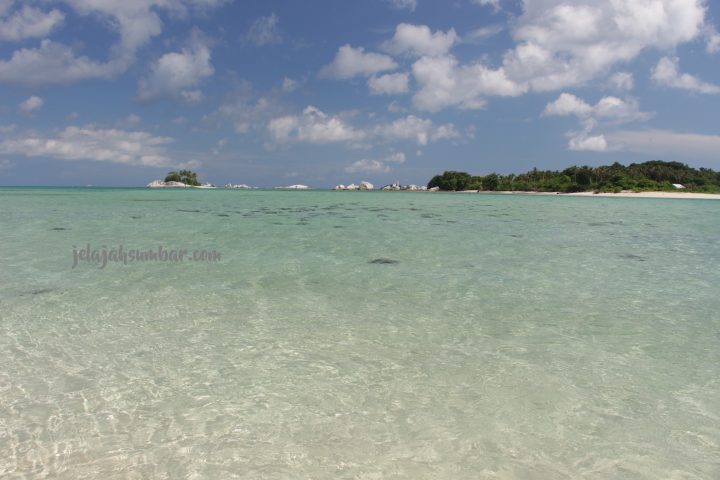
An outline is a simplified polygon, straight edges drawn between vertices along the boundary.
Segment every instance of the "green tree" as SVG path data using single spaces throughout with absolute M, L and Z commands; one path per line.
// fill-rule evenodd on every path
M 182 170 L 178 171 L 173 171 L 169 172 L 165 179 L 166 182 L 174 181 L 177 182 L 181 182 L 187 185 L 196 186 L 200 185 L 197 177 L 197 173 L 189 170 Z
M 500 183 L 500 178 L 497 173 L 492 173 L 482 178 L 482 190 L 496 191 Z

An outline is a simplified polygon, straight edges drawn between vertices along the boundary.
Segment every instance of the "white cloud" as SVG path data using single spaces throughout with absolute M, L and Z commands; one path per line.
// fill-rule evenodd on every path
M 705 2 L 701 0 L 618 0 L 598 2 L 589 2 L 585 0 L 524 0 L 524 10 L 512 34 L 519 45 L 505 55 L 503 64 L 509 76 L 517 82 L 528 82 L 532 89 L 540 91 L 554 90 L 584 84 L 607 72 L 612 66 L 632 60 L 645 48 L 670 49 L 696 38 L 702 32 L 705 19 Z
M 584 133 L 571 137 L 568 146 L 569 149 L 575 151 L 590 151 L 603 152 L 608 150 L 608 144 L 604 135 L 590 136 Z
M 287 77 L 286 76 L 283 80 L 282 85 L 282 90 L 287 93 L 293 92 L 297 89 L 298 83 L 297 81 Z
M 500 0 L 472 0 L 473 2 L 474 3 L 483 6 L 488 6 L 492 7 L 497 12 L 500 8 Z
M 462 42 L 466 43 L 477 44 L 481 43 L 487 39 L 498 34 L 504 30 L 503 26 L 499 24 L 495 24 L 483 27 L 474 30 L 462 36 Z
M 131 114 L 126 117 L 125 122 L 130 125 L 136 125 L 142 121 L 142 119 L 139 115 L 133 114 Z
M 613 89 L 618 90 L 632 90 L 634 87 L 634 78 L 632 73 L 624 72 L 617 72 L 611 76 L 608 80 L 608 86 Z
M 674 88 L 686 90 L 697 93 L 706 94 L 720 94 L 720 86 L 705 82 L 690 74 L 681 74 L 679 71 L 679 62 L 678 58 L 663 57 L 656 66 L 651 74 L 653 79 L 658 85 Z
M 0 83 L 16 84 L 26 86 L 34 86 L 58 84 L 66 84 L 85 79 L 105 79 L 113 77 L 125 70 L 128 65 L 124 59 L 114 60 L 104 63 L 98 63 L 84 56 L 77 57 L 70 47 L 46 39 L 42 41 L 39 48 L 29 49 L 24 48 L 13 52 L 12 57 L 7 61 L 0 60 Z
M 104 129 L 93 126 L 78 127 L 72 126 L 66 128 L 55 137 L 32 133 L 17 136 L 0 141 L 0 154 L 53 158 L 63 160 L 87 160 L 145 166 L 168 166 L 179 165 L 167 154 L 166 145 L 174 141 L 172 138 L 154 136 L 146 132 L 115 129 Z
M 392 101 L 387 107 L 387 110 L 392 113 L 403 113 L 408 111 L 408 109 L 401 105 L 396 101 Z
M 274 12 L 271 15 L 258 18 L 252 24 L 249 30 L 245 36 L 245 40 L 258 46 L 278 44 L 282 43 L 282 36 L 278 26 L 279 22 L 279 18 Z
M 525 93 L 527 89 L 526 85 L 518 84 L 509 79 L 503 68 L 491 69 L 480 63 L 476 63 L 460 66 L 458 61 L 453 55 L 435 57 L 423 57 L 413 64 L 412 68 L 414 76 L 421 89 L 413 96 L 413 104 L 422 110 L 437 111 L 445 107 L 454 106 L 467 109 L 481 108 L 485 105 L 487 96 L 517 96 Z
M 412 12 L 416 9 L 417 5 L 417 0 L 386 0 L 392 7 L 399 10 L 406 9 Z
M 65 84 L 87 79 L 105 79 L 114 77 L 124 72 L 134 63 L 136 51 L 162 32 L 162 23 L 156 10 L 164 9 L 176 16 L 186 15 L 191 11 L 202 11 L 222 5 L 227 0 L 64 0 L 78 15 L 99 19 L 102 25 L 118 33 L 119 39 L 109 52 L 109 59 L 105 62 L 98 61 L 76 54 L 70 46 L 44 39 L 38 48 L 24 48 L 14 51 L 9 60 L 0 60 L 0 83 L 16 84 L 26 86 Z M 49 28 L 47 21 L 24 31 L 38 33 L 44 28 Z
M 386 156 L 383 160 L 373 159 L 362 159 L 355 162 L 344 169 L 348 173 L 356 173 L 360 172 L 371 173 L 387 173 L 392 169 L 388 163 L 393 163 L 400 164 L 405 162 L 406 158 L 404 153 L 400 152 L 396 152 Z
M 684 159 L 695 158 L 718 160 L 717 152 L 720 151 L 720 135 L 709 135 L 677 132 L 668 130 L 637 130 L 633 131 L 618 131 L 605 134 L 609 141 L 616 145 L 618 149 L 654 156 L 667 159 L 676 158 Z
M 307 106 L 300 115 L 286 115 L 272 119 L 267 126 L 268 133 L 273 141 L 277 143 L 305 143 L 318 144 L 341 143 L 354 143 L 376 139 L 383 141 L 400 141 L 411 140 L 422 146 L 435 141 L 460 137 L 453 124 L 436 125 L 429 119 L 424 119 L 411 115 L 397 119 L 389 123 L 381 123 L 363 128 L 353 126 L 344 119 L 337 115 L 329 115 L 312 106 Z
M 482 108 L 490 96 L 519 96 L 531 91 L 550 91 L 582 86 L 607 78 L 614 67 L 632 62 L 643 50 L 653 49 L 667 51 L 703 36 L 708 39 L 708 49 L 720 48 L 720 40 L 712 40 L 714 30 L 706 24 L 706 0 L 522 0 L 522 14 L 510 22 L 511 34 L 516 45 L 505 52 L 499 65 L 493 66 L 485 59 L 465 63 L 458 60 L 450 51 L 460 40 L 454 30 L 433 32 L 427 25 L 398 24 L 393 37 L 383 44 L 384 49 L 396 55 L 405 54 L 419 57 L 411 69 L 418 89 L 413 98 L 414 107 L 432 112 L 451 107 L 467 109 Z M 346 45 L 346 63 L 342 69 L 338 67 L 340 57 L 324 72 L 338 78 L 351 78 L 359 74 L 372 75 L 357 66 L 363 63 L 349 58 L 354 49 Z M 634 81 L 630 73 L 620 72 L 609 77 L 610 86 L 619 90 L 630 90 Z M 492 25 L 467 34 L 466 43 L 477 42 L 499 31 L 499 27 Z M 475 0 L 480 4 L 499 7 L 500 2 L 492 0 Z
M 227 143 L 227 139 L 221 139 L 216 142 L 216 143 L 215 147 L 211 149 L 212 154 L 215 156 L 219 156 L 222 152 L 224 148 Z
M 590 115 L 594 109 L 583 100 L 573 94 L 563 93 L 556 100 L 547 104 L 545 109 L 542 115 L 555 116 L 575 115 L 580 117 Z
M 0 14 L 0 40 L 11 41 L 16 41 L 31 38 L 41 38 L 45 37 L 49 34 L 63 22 L 65 15 L 56 9 L 46 12 L 28 5 L 25 6 L 11 14 L 4 17 Z
M 368 81 L 369 90 L 372 95 L 389 95 L 406 93 L 409 89 L 409 75 L 406 73 L 399 73 L 395 74 L 388 74 L 377 77 L 371 77 Z
M 43 99 L 37 96 L 31 96 L 20 104 L 19 107 L 21 111 L 26 114 L 29 114 L 40 109 L 44 103 Z
M 393 70 L 398 66 L 392 58 L 386 55 L 375 53 L 366 53 L 362 47 L 354 48 L 348 44 L 339 48 L 339 49 L 333 62 L 322 69 L 320 75 L 324 77 L 342 79 L 350 79 L 359 75 L 368 76 L 384 71 Z
M 562 93 L 556 100 L 547 104 L 545 109 L 542 115 L 549 116 L 564 116 L 573 115 L 582 119 L 586 119 L 590 118 L 596 121 L 602 120 L 616 123 L 625 123 L 638 120 L 648 119 L 652 114 L 640 111 L 639 105 L 637 101 L 633 99 L 624 100 L 613 96 L 607 96 L 602 98 L 593 107 L 583 100 L 572 94 L 566 93 Z
M 710 28 L 706 35 L 706 39 L 707 43 L 706 48 L 707 52 L 711 54 L 717 53 L 720 49 L 720 35 L 714 28 Z
M 362 159 L 355 162 L 349 166 L 345 168 L 345 172 L 352 173 L 364 172 L 367 173 L 386 173 L 390 171 L 390 167 L 379 160 L 366 159 Z
M 278 91 L 274 90 L 264 95 L 260 95 L 254 92 L 251 82 L 245 81 L 239 81 L 216 111 L 204 117 L 201 122 L 207 126 L 223 128 L 230 124 L 238 134 L 244 134 L 261 129 L 265 129 L 268 122 L 272 119 L 282 117 L 285 113 L 281 102 L 282 98 Z
M 384 124 L 380 125 L 375 128 L 375 135 L 390 140 L 412 140 L 416 141 L 418 145 L 427 145 L 429 141 L 457 138 L 459 135 L 455 129 L 453 124 L 446 124 L 437 126 L 429 119 L 424 119 L 411 115 L 396 120 L 388 124 Z
M 389 52 L 395 54 L 400 54 L 407 53 L 418 56 L 426 55 L 430 56 L 445 55 L 459 39 L 455 31 L 452 27 L 448 32 L 444 33 L 440 31 L 433 33 L 429 27 L 425 25 L 415 25 L 402 23 L 397 25 L 395 33 L 392 39 L 384 43 L 383 48 Z
M 337 116 L 329 116 L 313 106 L 308 106 L 303 111 L 301 115 L 297 116 L 292 115 L 276 118 L 270 121 L 267 128 L 272 139 L 278 143 L 285 143 L 296 142 L 322 144 L 363 140 L 366 136 L 364 132 L 354 128 Z
M 406 159 L 405 153 L 401 152 L 396 152 L 387 156 L 385 159 L 386 162 L 397 163 L 404 163 Z
M 195 103 L 202 100 L 205 96 L 200 91 L 191 88 L 197 86 L 200 82 L 214 73 L 214 69 L 211 63 L 211 54 L 208 46 L 195 34 L 190 45 L 179 52 L 173 52 L 165 54 L 156 61 L 151 67 L 149 74 L 139 82 L 138 91 L 138 99 L 146 102 L 161 99 L 182 99 L 191 103 Z
M 184 90 L 180 91 L 180 98 L 184 101 L 188 103 L 193 104 L 202 102 L 205 98 L 204 93 L 200 90 Z
M 606 151 L 610 149 L 608 141 L 604 135 L 590 135 L 594 128 L 601 122 L 608 125 L 616 125 L 629 122 L 648 119 L 653 114 L 640 111 L 638 102 L 633 99 L 624 100 L 613 96 L 602 97 L 596 105 L 591 105 L 574 95 L 567 93 L 562 93 L 556 100 L 547 104 L 542 116 L 574 116 L 581 120 L 583 129 L 579 131 L 571 131 L 566 134 L 570 137 L 568 148 L 575 151 Z
M 138 0 L 134 1 L 112 0 L 103 1 L 91 0 L 64 0 L 79 14 L 85 16 L 97 16 L 104 20 L 104 24 L 117 31 L 120 37 L 119 43 L 114 47 L 114 54 L 120 57 L 132 57 L 138 48 L 146 44 L 151 38 L 160 34 L 162 30 L 162 22 L 154 9 L 168 5 L 168 3 L 161 0 Z
M 611 96 L 601 98 L 601 100 L 593 107 L 593 112 L 596 119 L 610 121 L 614 123 L 624 123 L 641 120 L 649 119 L 653 114 L 648 112 L 642 112 L 636 99 L 622 99 Z

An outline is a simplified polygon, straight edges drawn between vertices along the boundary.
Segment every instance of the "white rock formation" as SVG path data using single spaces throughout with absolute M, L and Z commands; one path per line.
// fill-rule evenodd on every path
M 189 186 L 181 182 L 171 181 L 167 182 L 160 180 L 156 180 L 147 184 L 147 188 L 186 188 Z

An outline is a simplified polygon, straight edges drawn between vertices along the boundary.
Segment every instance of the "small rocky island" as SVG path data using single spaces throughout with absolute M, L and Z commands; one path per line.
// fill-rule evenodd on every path
M 218 188 L 217 186 L 210 183 L 200 183 L 198 179 L 198 173 L 187 170 L 182 170 L 178 171 L 173 171 L 168 173 L 164 180 L 155 180 L 147 184 L 147 188 L 192 188 L 211 189 Z M 231 189 L 250 189 L 255 188 L 245 184 L 234 184 L 228 183 L 222 188 Z

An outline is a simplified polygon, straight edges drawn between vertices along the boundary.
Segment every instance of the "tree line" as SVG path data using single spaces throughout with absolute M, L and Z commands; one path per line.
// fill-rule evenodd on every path
M 473 176 L 466 172 L 448 171 L 433 177 L 428 184 L 428 188 L 438 187 L 442 190 L 453 191 L 469 190 L 559 192 L 567 193 L 589 191 L 617 193 L 624 190 L 641 191 L 668 191 L 677 190 L 672 184 L 681 184 L 690 192 L 720 193 L 720 173 L 707 168 L 696 169 L 679 162 L 669 162 L 657 160 L 635 163 L 625 166 L 617 162 L 607 166 L 572 166 L 561 171 L 540 170 L 536 168 L 526 173 L 503 175 L 493 173 L 483 176 Z
M 187 185 L 194 186 L 200 185 L 198 178 L 197 173 L 189 170 L 182 170 L 178 171 L 173 171 L 169 172 L 164 181 L 167 182 L 173 181 L 177 182 L 181 182 Z

